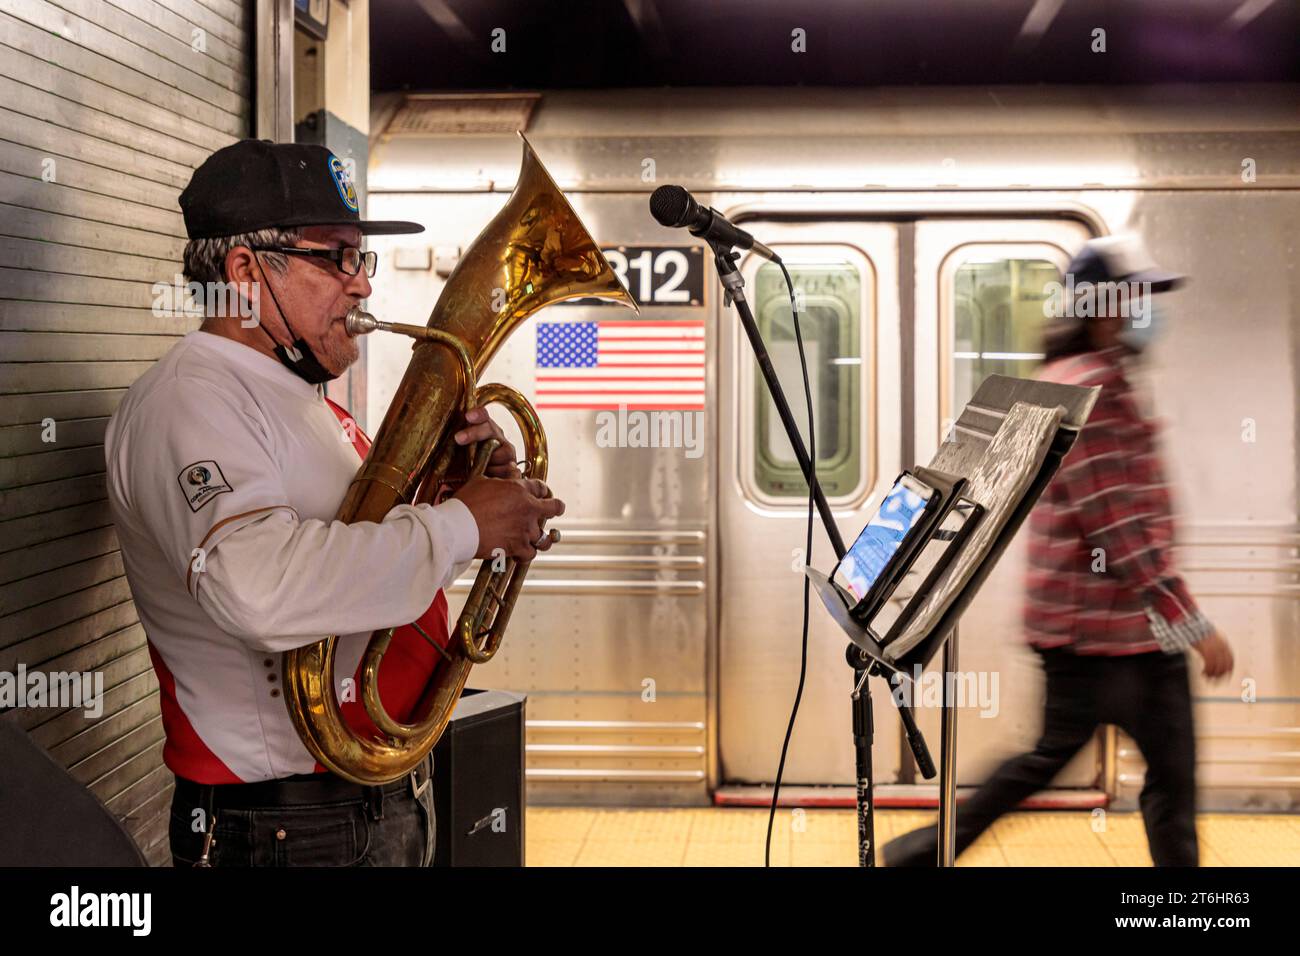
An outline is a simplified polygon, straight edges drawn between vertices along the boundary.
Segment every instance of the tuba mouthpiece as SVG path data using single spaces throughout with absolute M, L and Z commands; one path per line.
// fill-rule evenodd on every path
M 371 314 L 355 306 L 347 312 L 344 321 L 347 334 L 354 337 L 372 332 L 381 327 L 379 321 Z

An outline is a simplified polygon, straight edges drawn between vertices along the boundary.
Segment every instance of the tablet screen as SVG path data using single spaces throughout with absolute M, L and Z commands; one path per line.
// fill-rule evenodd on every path
M 839 569 L 848 590 L 859 600 L 863 600 L 911 530 L 923 516 L 932 491 L 914 479 L 904 476 L 891 490 L 874 516 L 845 555 Z

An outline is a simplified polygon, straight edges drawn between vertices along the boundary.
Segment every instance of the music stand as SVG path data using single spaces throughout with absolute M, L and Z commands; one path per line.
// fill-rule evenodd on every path
M 887 633 L 879 635 L 869 620 L 854 620 L 843 612 L 844 595 L 835 583 L 813 569 L 806 570 L 831 615 L 849 637 L 868 675 L 904 674 L 928 664 L 940 647 L 944 648 L 940 781 L 939 865 L 952 866 L 955 858 L 955 789 L 956 711 L 950 676 L 957 668 L 957 623 L 1058 468 L 1091 411 L 1100 390 L 993 375 L 985 381 L 964 410 L 929 466 L 930 471 L 960 477 L 959 497 L 977 506 L 950 542 L 946 552 L 906 601 Z M 869 750 L 864 756 L 855 721 L 855 739 L 859 752 L 859 831 L 865 839 L 862 816 L 871 817 Z M 908 736 L 925 777 L 935 775 L 923 742 Z M 905 575 L 891 565 L 905 557 L 899 554 L 881 573 L 902 581 Z M 869 848 L 860 848 L 860 862 L 871 865 Z M 943 532 L 938 522 L 928 532 L 932 538 Z

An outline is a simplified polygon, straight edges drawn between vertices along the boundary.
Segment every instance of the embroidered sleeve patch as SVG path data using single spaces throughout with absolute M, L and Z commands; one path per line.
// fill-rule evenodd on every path
M 215 497 L 222 493 L 233 491 L 232 486 L 227 483 L 217 463 L 212 460 L 204 460 L 186 466 L 177 477 L 178 482 L 190 508 L 195 513 Z

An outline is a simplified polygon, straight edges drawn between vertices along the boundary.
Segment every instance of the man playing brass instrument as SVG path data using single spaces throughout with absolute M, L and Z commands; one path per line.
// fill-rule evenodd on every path
M 416 223 L 362 221 L 347 168 L 323 146 L 245 140 L 217 151 L 198 168 L 180 199 L 189 240 L 183 255 L 187 280 L 234 290 L 242 301 L 220 307 L 208 295 L 202 327 L 184 337 L 132 386 L 110 423 L 105 440 L 109 497 L 128 577 L 160 685 L 165 764 L 177 775 L 169 832 L 176 865 L 431 865 L 434 840 L 431 756 L 395 783 L 374 787 L 354 784 L 323 770 L 295 732 L 281 692 L 280 653 L 340 633 L 338 673 L 354 675 L 373 630 L 399 627 L 380 674 L 380 691 L 386 710 L 401 721 L 410 719 L 439 652 L 421 637 L 402 642 L 409 622 L 439 641 L 447 635 L 447 603 L 442 591 L 472 560 L 500 553 L 526 561 L 552 545 L 541 524 L 565 511 L 541 481 L 521 477 L 513 448 L 482 407 L 471 410 L 458 443 L 499 440 L 484 477 L 471 479 L 440 504 L 397 505 L 382 521 L 347 525 L 333 519 L 360 463 L 350 417 L 320 395 L 316 385 L 340 375 L 360 355 L 342 320 L 370 292 L 377 254 L 359 250 L 363 235 L 422 232 Z M 375 729 L 344 681 L 340 709 L 359 734 Z

